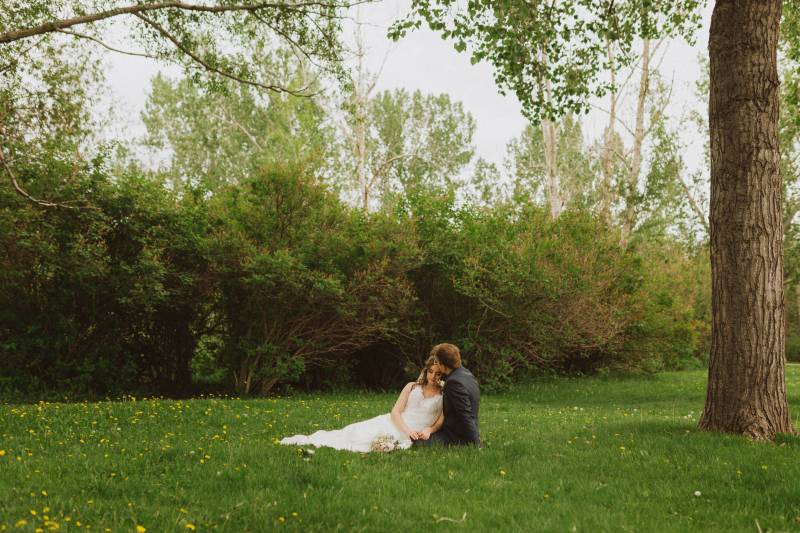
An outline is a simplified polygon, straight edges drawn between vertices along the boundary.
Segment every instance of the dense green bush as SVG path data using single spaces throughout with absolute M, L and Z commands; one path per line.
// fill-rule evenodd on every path
M 0 353 L 4 386 L 67 389 L 100 393 L 147 391 L 175 395 L 190 394 L 198 382 L 225 390 L 262 394 L 287 383 L 310 388 L 356 382 L 388 387 L 411 376 L 434 342 L 451 341 L 461 346 L 466 363 L 487 387 L 500 387 L 530 371 L 585 373 L 604 371 L 635 372 L 686 366 L 703 354 L 708 337 L 704 261 L 673 242 L 644 242 L 622 249 L 615 232 L 586 211 L 570 210 L 553 222 L 544 208 L 505 202 L 490 208 L 456 204 L 454 190 L 412 189 L 385 211 L 368 214 L 348 206 L 303 169 L 268 165 L 240 184 L 209 193 L 189 190 L 180 197 L 137 170 L 110 172 L 99 159 L 62 184 L 56 174 L 29 172 L 24 179 L 39 191 L 58 186 L 62 197 L 83 199 L 96 208 L 75 210 L 37 208 L 6 189 L 0 190 L 0 262 Z
M 332 194 L 296 169 L 268 169 L 251 178 L 239 187 L 224 192 L 215 199 L 215 229 L 210 236 L 223 343 L 217 363 L 228 369 L 236 387 L 245 392 L 267 392 L 278 383 L 297 379 L 310 367 L 330 367 L 344 364 L 353 353 L 379 343 L 392 340 L 407 331 L 408 318 L 413 309 L 414 295 L 399 262 L 381 250 L 370 252 L 358 241 L 365 237 L 356 231 L 368 229 L 359 212 L 349 210 Z
M 121 175 L 112 183 L 98 164 L 74 171 L 70 183 L 62 184 L 56 173 L 25 176 L 28 182 L 45 191 L 49 182 L 57 182 L 65 195 L 87 199 L 95 209 L 41 209 L 4 188 L 0 192 L 0 243 L 3 267 L 0 282 L 0 349 L 5 378 L 20 385 L 33 378 L 40 387 L 111 393 L 140 389 L 186 394 L 191 388 L 190 362 L 196 346 L 196 333 L 202 326 L 207 297 L 201 280 L 205 268 L 200 246 L 205 214 L 176 204 L 175 199 L 158 184 L 139 175 Z
M 653 298 L 647 289 L 648 266 L 642 254 L 619 248 L 615 230 L 602 225 L 593 215 L 575 209 L 552 221 L 545 207 L 507 205 L 485 210 L 467 206 L 457 210 L 446 196 L 427 195 L 411 198 L 407 206 L 424 254 L 423 263 L 412 272 L 418 295 L 426 311 L 431 331 L 430 342 L 449 338 L 461 346 L 470 366 L 488 386 L 500 386 L 529 369 L 547 369 L 558 372 L 585 373 L 602 370 L 645 371 L 672 365 L 677 351 L 692 352 L 698 339 L 685 336 L 691 315 L 667 316 L 665 308 L 653 305 Z

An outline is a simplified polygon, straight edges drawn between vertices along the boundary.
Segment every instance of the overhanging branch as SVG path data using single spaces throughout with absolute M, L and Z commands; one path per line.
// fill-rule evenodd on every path
M 88 40 L 90 40 L 99 44 L 103 47 L 111 51 L 127 55 L 142 57 L 152 59 L 159 59 L 155 56 L 140 52 L 134 52 L 122 50 L 111 46 L 99 39 L 90 35 L 85 34 L 70 30 L 59 29 L 57 32 Z
M 49 33 L 79 25 L 87 24 L 121 15 L 132 14 L 137 14 L 166 9 L 177 9 L 187 11 L 211 13 L 240 12 L 255 12 L 268 9 L 280 9 L 288 11 L 299 11 L 305 8 L 340 8 L 345 9 L 362 2 L 347 3 L 329 2 L 300 2 L 292 4 L 280 2 L 262 2 L 254 4 L 241 4 L 212 6 L 193 4 L 175 0 L 148 4 L 144 4 L 127 6 L 82 16 L 48 22 L 34 27 L 0 33 L 0 44 L 12 42 L 34 36 Z
M 16 192 L 29 201 L 42 207 L 51 208 L 61 208 L 74 210 L 83 209 L 99 209 L 93 206 L 79 206 L 41 200 L 34 197 L 21 187 L 16 176 L 7 161 L 2 149 L 0 149 L 0 163 L 7 174 L 10 178 L 13 186 Z
M 145 15 L 137 12 L 132 14 L 137 17 L 154 29 L 161 35 L 168 40 L 178 49 L 207 70 L 214 73 L 237 82 L 277 92 L 286 93 L 295 96 L 311 96 L 301 91 L 297 91 L 277 85 L 271 85 L 246 79 L 221 69 L 210 64 L 181 43 L 175 36 L 170 33 L 162 26 Z

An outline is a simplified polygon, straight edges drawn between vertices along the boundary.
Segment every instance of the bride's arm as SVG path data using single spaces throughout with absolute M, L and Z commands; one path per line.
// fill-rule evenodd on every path
M 415 384 L 414 382 L 409 382 L 401 392 L 394 406 L 391 411 L 391 419 L 395 426 L 408 436 L 410 436 L 415 432 L 406 424 L 401 416 L 405 409 L 410 392 Z
M 438 431 L 442 426 L 444 421 L 444 417 L 443 412 L 437 419 L 430 427 L 426 428 L 420 432 L 421 439 L 426 440 L 431 437 L 430 435 Z
M 430 432 L 433 433 L 437 432 L 442 427 L 444 420 L 444 414 L 442 413 L 430 428 Z

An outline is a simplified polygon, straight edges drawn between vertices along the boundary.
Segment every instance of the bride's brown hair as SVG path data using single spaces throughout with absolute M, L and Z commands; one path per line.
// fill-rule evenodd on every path
M 425 362 L 424 366 L 416 382 L 419 386 L 424 386 L 428 384 L 427 373 L 430 368 L 435 364 L 436 359 L 434 356 L 430 356 Z M 438 383 L 434 383 L 434 384 L 438 386 Z

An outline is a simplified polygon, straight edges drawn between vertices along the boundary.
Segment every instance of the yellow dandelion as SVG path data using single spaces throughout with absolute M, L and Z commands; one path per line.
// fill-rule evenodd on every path
M 146 528 L 145 527 L 141 525 L 137 525 L 136 528 L 137 533 L 144 533 L 146 532 Z
M 6 454 L 5 450 L 0 449 L 0 457 L 4 456 Z
M 501 468 L 499 472 L 501 476 L 505 476 L 507 474 L 506 470 L 502 469 Z
M 191 523 L 187 523 L 185 526 L 185 528 L 191 530 L 191 531 L 195 531 L 196 530 L 196 526 L 195 525 Z

